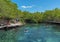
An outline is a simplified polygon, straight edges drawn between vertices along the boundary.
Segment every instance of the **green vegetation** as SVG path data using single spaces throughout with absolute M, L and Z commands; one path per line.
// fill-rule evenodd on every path
M 21 21 L 23 22 L 34 23 L 38 23 L 46 21 L 51 21 L 60 22 L 60 9 L 56 8 L 52 10 L 47 10 L 44 12 L 37 12 L 31 13 L 26 11 L 22 11 L 17 9 L 17 5 L 14 3 L 13 3 L 9 0 L 0 0 L 0 20 L 1 18 L 1 17 L 5 17 L 13 19 L 17 18 Z

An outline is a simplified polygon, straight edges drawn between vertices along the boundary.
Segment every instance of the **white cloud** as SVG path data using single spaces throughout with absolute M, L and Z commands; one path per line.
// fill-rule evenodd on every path
M 32 6 L 20 6 L 23 8 L 32 8 Z

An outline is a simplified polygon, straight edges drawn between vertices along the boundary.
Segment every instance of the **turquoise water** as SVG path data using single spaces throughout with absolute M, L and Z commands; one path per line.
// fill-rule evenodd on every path
M 32 24 L 30 25 L 26 25 L 15 29 L 7 30 L 9 31 L 0 30 L 0 42 L 60 42 L 60 26 L 58 25 L 44 24 Z

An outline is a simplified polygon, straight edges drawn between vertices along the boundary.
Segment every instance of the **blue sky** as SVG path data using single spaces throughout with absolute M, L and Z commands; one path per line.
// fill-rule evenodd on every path
M 16 3 L 18 5 L 18 9 L 21 9 L 19 10 L 26 11 L 24 10 L 31 12 L 36 12 L 37 11 L 42 12 L 46 10 L 50 10 L 56 8 L 60 8 L 60 0 L 12 0 L 12 2 Z

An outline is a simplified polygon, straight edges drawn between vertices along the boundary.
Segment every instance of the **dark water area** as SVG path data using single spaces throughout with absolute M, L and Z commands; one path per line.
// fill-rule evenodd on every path
M 60 42 L 60 25 L 56 25 L 48 24 L 30 24 L 32 25 L 28 24 L 26 25 L 25 25 L 21 27 L 15 29 L 7 30 L 9 31 L 0 30 L 0 42 Z

